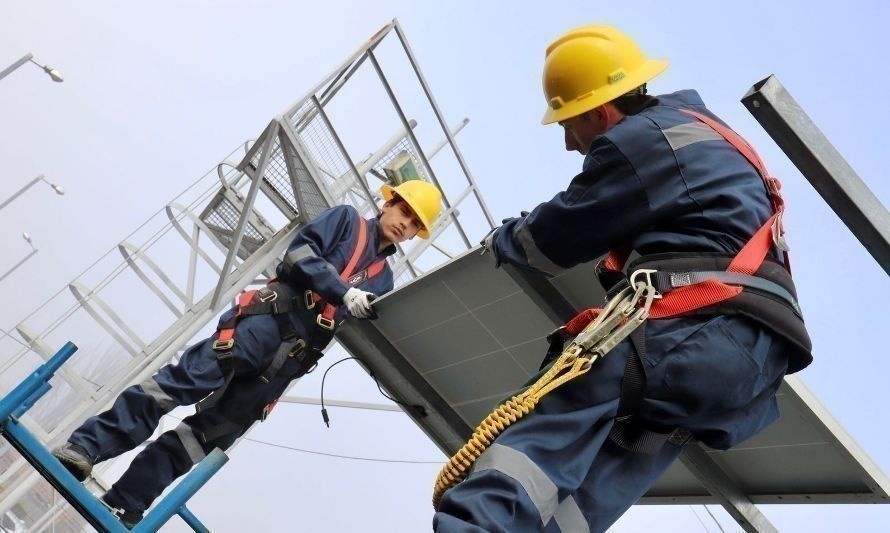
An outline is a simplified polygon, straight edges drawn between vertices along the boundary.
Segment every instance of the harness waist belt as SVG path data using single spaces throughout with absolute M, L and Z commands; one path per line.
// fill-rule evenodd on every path
M 675 272 L 657 271 L 652 277 L 653 284 L 658 292 L 664 294 L 676 288 L 692 285 L 710 279 L 729 284 L 754 289 L 771 294 L 785 301 L 800 314 L 800 309 L 796 299 L 790 292 L 779 284 L 763 278 L 739 273 L 714 270 L 716 271 L 697 271 Z
M 795 287 L 790 275 L 783 265 L 771 260 L 764 261 L 753 276 L 725 271 L 734 257 L 726 254 L 712 253 L 663 253 L 643 256 L 629 265 L 627 271 L 632 272 L 643 269 L 655 270 L 650 276 L 658 291 L 666 293 L 710 279 L 731 285 L 743 287 L 742 293 L 721 302 L 687 313 L 691 315 L 741 315 L 753 320 L 790 342 L 789 374 L 806 367 L 812 360 L 812 344 L 806 329 L 797 299 Z

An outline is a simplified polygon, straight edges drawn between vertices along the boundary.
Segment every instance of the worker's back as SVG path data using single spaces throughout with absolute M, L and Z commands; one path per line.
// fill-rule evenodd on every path
M 688 90 L 658 97 L 656 104 L 626 118 L 606 133 L 602 142 L 611 142 L 631 167 L 645 194 L 652 225 L 632 238 L 633 248 L 642 254 L 670 252 L 721 252 L 735 255 L 773 213 L 772 207 L 761 178 L 754 167 L 729 143 L 707 125 L 679 109 L 688 109 L 712 116 L 696 92 Z M 586 168 L 592 156 L 584 160 Z

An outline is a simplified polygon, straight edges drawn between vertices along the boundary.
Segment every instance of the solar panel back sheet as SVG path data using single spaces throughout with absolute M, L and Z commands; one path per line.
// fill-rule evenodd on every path
M 408 413 L 447 456 L 455 452 L 488 413 L 536 372 L 547 349 L 546 335 L 581 309 L 602 305 L 604 297 L 591 264 L 581 265 L 551 279 L 510 268 L 496 268 L 490 255 L 481 256 L 478 248 L 388 294 L 374 304 L 381 317 L 373 321 L 352 321 L 337 334 L 341 343 L 380 379 L 381 384 L 402 401 L 423 407 Z M 781 420 L 731 451 L 714 451 L 695 444 L 699 464 L 705 460 L 709 469 L 717 469 L 734 490 L 742 491 L 753 503 L 889 503 L 890 482 L 798 379 L 788 376 L 779 393 Z M 675 463 L 639 503 L 716 503 L 714 496 L 690 468 L 691 452 Z

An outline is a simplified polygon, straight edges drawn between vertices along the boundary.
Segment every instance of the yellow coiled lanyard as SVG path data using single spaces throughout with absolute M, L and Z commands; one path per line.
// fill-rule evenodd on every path
M 445 492 L 465 479 L 477 459 L 506 428 L 533 410 L 542 397 L 563 384 L 588 372 L 595 361 L 604 356 L 647 320 L 653 300 L 659 297 L 649 278 L 637 282 L 634 275 L 631 285 L 612 298 L 593 321 L 577 335 L 571 344 L 535 382 L 520 393 L 510 398 L 486 417 L 477 427 L 469 440 L 450 460 L 441 470 L 436 481 L 433 496 L 433 505 L 436 511 Z

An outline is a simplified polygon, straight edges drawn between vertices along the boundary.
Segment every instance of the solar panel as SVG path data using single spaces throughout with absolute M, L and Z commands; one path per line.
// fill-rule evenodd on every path
M 490 256 L 481 256 L 476 249 L 383 297 L 374 304 L 381 317 L 373 321 L 352 321 L 337 334 L 341 343 L 373 372 L 388 390 L 406 403 L 424 406 L 426 417 L 416 412 L 408 413 L 447 456 L 454 453 L 488 413 L 536 372 L 547 347 L 545 336 L 580 309 L 602 305 L 604 296 L 590 264 L 581 265 L 551 279 L 507 267 L 496 269 Z M 693 444 L 644 497 L 639 503 L 676 504 L 717 503 L 713 488 L 713 477 L 719 477 L 728 488 L 743 493 L 752 503 L 889 503 L 890 481 L 797 378 L 790 375 L 779 390 L 780 420 L 758 435 L 728 451 L 717 451 Z

